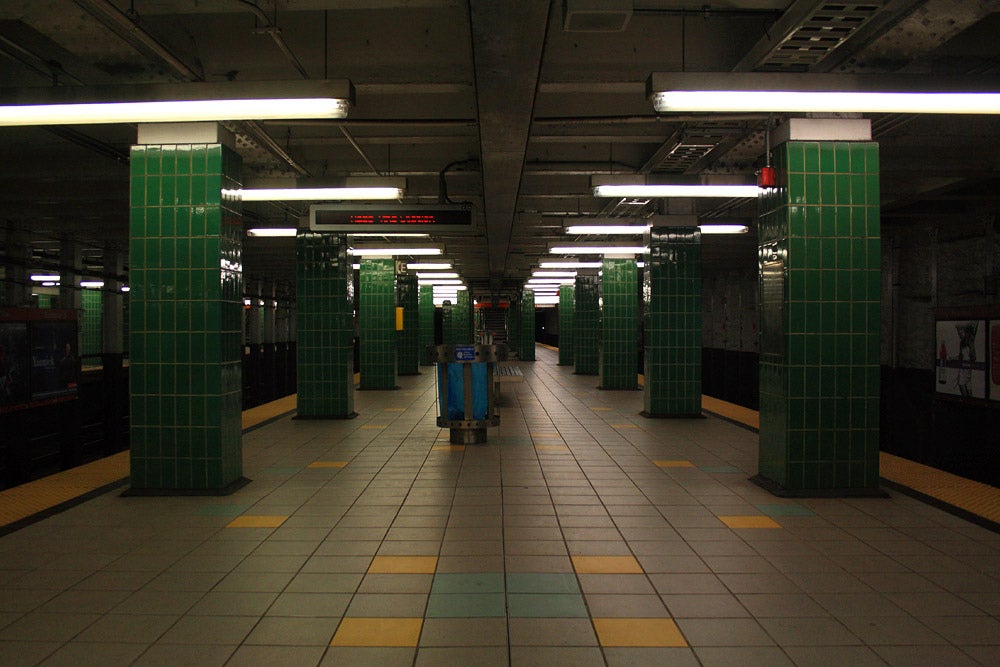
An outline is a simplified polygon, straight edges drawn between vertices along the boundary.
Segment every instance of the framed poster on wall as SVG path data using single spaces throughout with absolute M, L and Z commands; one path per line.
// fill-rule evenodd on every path
M 985 399 L 987 395 L 987 340 L 990 336 L 986 320 L 974 319 L 950 319 L 936 321 L 936 392 L 966 398 Z

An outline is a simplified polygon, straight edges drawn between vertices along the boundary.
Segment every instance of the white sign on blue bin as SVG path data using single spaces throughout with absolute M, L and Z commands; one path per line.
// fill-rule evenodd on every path
M 476 356 L 475 353 L 475 346 L 471 345 L 457 345 L 455 348 L 455 360 L 460 362 L 463 361 L 474 361 Z

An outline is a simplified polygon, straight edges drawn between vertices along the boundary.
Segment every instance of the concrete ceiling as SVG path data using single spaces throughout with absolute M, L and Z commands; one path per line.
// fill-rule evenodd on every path
M 594 16 L 575 14 L 571 0 L 198 0 L 4 0 L 0 2 L 0 99 L 3 88 L 197 81 L 267 81 L 348 77 L 357 88 L 357 102 L 346 121 L 235 122 L 247 185 L 267 179 L 325 179 L 380 174 L 407 178 L 406 202 L 468 201 L 476 208 L 474 234 L 435 236 L 479 298 L 513 293 L 552 246 L 569 240 L 562 230 L 566 216 L 639 216 L 678 211 L 710 218 L 753 218 L 755 205 L 721 200 L 640 203 L 594 199 L 589 192 L 592 175 L 646 174 L 663 181 L 697 181 L 708 176 L 749 180 L 763 159 L 766 117 L 750 115 L 657 116 L 644 93 L 650 72 L 717 71 L 897 72 L 996 75 L 1000 58 L 1000 0 L 877 0 L 835 3 L 815 0 L 642 0 L 589 3 L 625 11 Z M 128 151 L 137 134 L 131 126 L 81 126 L 70 128 L 0 128 L 0 219 L 7 231 L 28 234 L 39 262 L 58 261 L 59 242 L 68 236 L 82 242 L 97 265 L 103 249 L 128 247 Z M 953 216 L 998 205 L 1000 121 L 997 117 L 873 116 L 882 156 L 883 224 L 910 224 L 914 217 L 943 209 Z M 245 248 L 246 282 L 293 286 L 294 249 L 291 241 L 248 239 Z M 755 233 L 705 240 L 706 271 L 756 266 Z M 298 220 L 308 204 L 245 204 L 246 226 L 282 226 Z

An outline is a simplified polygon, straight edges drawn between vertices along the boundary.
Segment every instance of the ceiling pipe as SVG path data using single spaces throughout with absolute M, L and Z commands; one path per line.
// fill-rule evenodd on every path
M 301 63 L 287 45 L 282 36 L 280 27 L 273 23 L 263 10 L 254 3 L 248 0 L 235 0 L 245 6 L 264 24 L 263 28 L 257 29 L 257 33 L 263 33 L 269 35 L 288 60 L 304 79 L 310 78 L 307 72 Z

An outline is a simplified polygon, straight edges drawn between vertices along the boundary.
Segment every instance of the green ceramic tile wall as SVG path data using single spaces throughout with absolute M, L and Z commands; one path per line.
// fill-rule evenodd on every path
M 599 362 L 600 387 L 604 389 L 637 389 L 638 361 L 638 275 L 636 261 L 632 259 L 617 259 L 605 258 L 602 263 L 601 293 L 603 304 L 601 315 L 601 340 Z
M 869 142 L 790 142 L 775 149 L 776 165 L 784 185 L 761 198 L 760 239 L 761 272 L 760 473 L 788 489 L 875 489 L 878 484 L 879 401 L 880 269 L 879 169 L 877 144 Z
M 508 346 L 512 354 L 519 355 L 520 351 L 521 327 L 521 299 L 519 295 L 515 295 L 515 297 L 510 301 L 508 309 Z
M 224 191 L 240 189 L 241 157 L 220 144 L 133 145 L 130 163 L 130 295 L 128 332 L 130 357 L 131 487 L 139 489 L 221 489 L 242 477 L 241 431 L 242 427 L 242 214 L 239 200 L 222 196 Z
M 395 261 L 391 258 L 363 258 L 360 263 L 359 329 L 361 389 L 392 389 L 396 387 L 397 360 L 395 322 Z
M 599 367 L 601 326 L 600 319 L 600 288 L 597 276 L 577 276 L 574 291 L 575 300 L 574 319 L 574 373 L 584 375 L 599 375 Z
M 570 366 L 574 363 L 573 345 L 574 331 L 575 287 L 567 285 L 559 287 L 559 351 L 558 364 Z
M 296 236 L 296 317 L 297 413 L 304 417 L 346 418 L 354 414 L 354 284 L 350 258 L 347 254 L 347 237 L 327 234 L 301 233 Z
M 520 360 L 531 361 L 535 360 L 535 298 L 533 290 L 524 290 L 521 297 L 520 321 L 519 350 L 518 355 Z
M 419 356 L 421 365 L 431 366 L 427 351 L 428 347 L 435 345 L 435 333 L 434 329 L 435 307 L 433 301 L 433 286 L 419 286 L 419 330 L 420 334 L 419 341 Z
M 453 330 L 452 339 L 455 344 L 470 344 L 474 342 L 473 316 L 474 315 L 469 294 L 467 290 L 461 290 L 457 295 L 452 311 L 451 325 Z
M 47 294 L 39 294 L 37 297 L 37 307 L 41 309 L 50 309 L 52 306 L 52 296 Z
M 701 415 L 702 294 L 701 273 L 701 236 L 697 227 L 652 228 L 644 276 L 644 409 L 648 415 Z
M 82 307 L 83 311 L 80 335 L 80 355 L 101 354 L 103 346 L 103 293 L 95 289 L 83 289 L 81 295 Z
M 419 373 L 420 355 L 420 322 L 419 299 L 417 278 L 415 274 L 399 274 L 396 279 L 397 307 L 403 308 L 403 330 L 397 332 L 398 358 L 398 375 L 413 375 Z

